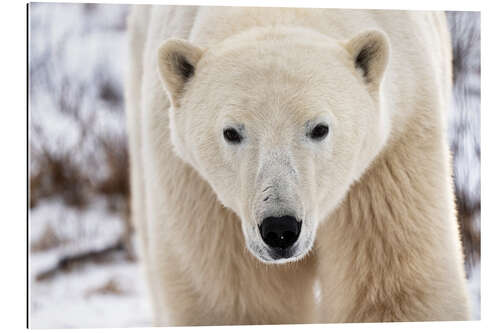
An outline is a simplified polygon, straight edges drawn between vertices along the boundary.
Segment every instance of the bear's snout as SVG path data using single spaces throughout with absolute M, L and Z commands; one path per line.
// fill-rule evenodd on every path
M 265 243 L 273 250 L 273 256 L 280 258 L 287 258 L 294 254 L 289 250 L 297 240 L 300 234 L 302 222 L 297 220 L 295 217 L 287 215 L 286 216 L 276 217 L 273 216 L 265 218 L 259 227 L 260 234 Z

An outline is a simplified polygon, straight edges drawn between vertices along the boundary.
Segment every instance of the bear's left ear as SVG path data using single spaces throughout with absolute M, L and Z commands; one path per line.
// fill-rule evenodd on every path
M 353 66 L 358 70 L 359 70 L 369 88 L 378 89 L 389 60 L 389 44 L 387 36 L 383 32 L 376 30 L 369 30 L 359 34 L 346 43 L 345 46 L 347 50 L 352 56 Z
M 179 100 L 183 93 L 185 85 L 195 74 L 197 64 L 203 54 L 203 50 L 185 40 L 172 38 L 165 42 L 158 50 L 158 67 L 162 83 L 169 96 L 171 103 L 175 106 L 179 106 Z

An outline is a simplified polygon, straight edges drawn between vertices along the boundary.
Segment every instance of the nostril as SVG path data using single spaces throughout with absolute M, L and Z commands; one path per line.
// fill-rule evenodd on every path
M 259 228 L 261 236 L 266 244 L 272 248 L 286 249 L 290 247 L 295 243 L 299 236 L 301 228 L 301 223 L 296 218 L 286 215 L 288 216 L 276 217 L 268 217 L 264 219 Z
M 262 192 L 263 193 L 270 189 L 272 186 L 269 186 L 265 188 Z
M 269 196 L 266 196 L 263 200 L 265 203 L 269 198 Z

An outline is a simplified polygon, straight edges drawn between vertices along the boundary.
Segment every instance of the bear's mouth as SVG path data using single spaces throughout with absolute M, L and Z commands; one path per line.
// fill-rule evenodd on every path
M 268 254 L 272 259 L 273 260 L 288 259 L 292 257 L 296 254 L 297 250 L 297 246 L 291 248 L 277 249 L 270 249 L 268 250 Z
M 258 258 L 265 263 L 272 264 L 282 264 L 297 261 L 303 258 L 310 250 L 311 246 L 303 246 L 298 242 L 293 246 L 289 248 L 281 249 L 277 249 L 265 248 L 264 253 L 265 251 L 265 256 L 258 256 Z

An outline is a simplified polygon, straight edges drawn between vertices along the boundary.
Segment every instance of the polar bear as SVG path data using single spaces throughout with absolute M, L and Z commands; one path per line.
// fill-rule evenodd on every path
M 129 17 L 129 69 L 126 88 L 131 170 L 133 220 L 140 238 L 141 252 L 153 304 L 155 325 L 204 325 L 453 320 L 470 319 L 461 246 L 455 212 L 444 118 L 450 98 L 451 80 L 450 42 L 444 14 L 435 12 L 270 8 L 136 6 Z

